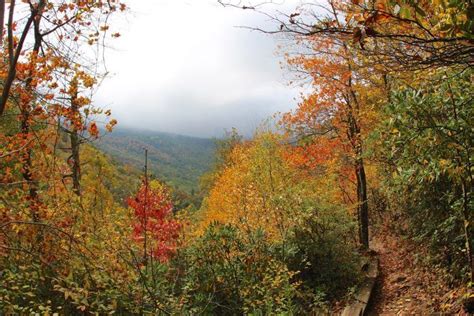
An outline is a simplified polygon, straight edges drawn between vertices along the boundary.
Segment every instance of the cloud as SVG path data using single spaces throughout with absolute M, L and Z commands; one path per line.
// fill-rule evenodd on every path
M 222 135 L 224 128 L 238 127 L 244 134 L 250 134 L 260 121 L 278 111 L 285 111 L 294 106 L 295 91 L 287 87 L 284 76 L 279 64 L 281 60 L 276 53 L 276 40 L 271 36 L 235 27 L 243 25 L 264 25 L 268 22 L 260 15 L 251 12 L 222 7 L 214 0 L 179 1 L 175 0 L 140 0 L 129 4 L 132 10 L 126 21 L 117 22 L 123 36 L 114 44 L 115 49 L 107 54 L 107 66 L 113 76 L 105 81 L 98 93 L 96 103 L 111 109 L 122 125 L 205 137 Z

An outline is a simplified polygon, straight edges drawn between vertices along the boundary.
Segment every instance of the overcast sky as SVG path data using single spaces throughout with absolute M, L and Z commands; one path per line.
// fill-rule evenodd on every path
M 272 36 L 235 27 L 240 26 L 264 26 L 267 22 L 263 16 L 248 11 L 222 7 L 214 0 L 128 0 L 131 11 L 120 23 L 122 36 L 112 43 L 114 50 L 107 52 L 106 63 L 111 76 L 104 82 L 96 96 L 96 104 L 113 110 L 113 116 L 119 120 L 119 126 L 135 127 L 202 137 L 222 136 L 224 130 L 236 127 L 247 136 L 264 119 L 278 111 L 286 111 L 294 107 L 297 91 L 287 86 L 288 76 L 281 68 L 277 50 L 277 40 Z

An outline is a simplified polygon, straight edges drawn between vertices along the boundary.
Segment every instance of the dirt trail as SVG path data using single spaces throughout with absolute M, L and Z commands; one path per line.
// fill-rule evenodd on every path
M 373 240 L 371 248 L 378 252 L 380 263 L 380 277 L 377 283 L 374 297 L 367 315 L 468 315 L 462 311 L 458 302 L 461 294 L 459 289 L 450 289 L 445 285 L 444 278 L 445 274 L 441 269 L 431 268 L 429 269 L 416 262 L 416 254 L 415 247 L 385 231 L 382 235 L 380 232 L 376 235 L 384 237 Z

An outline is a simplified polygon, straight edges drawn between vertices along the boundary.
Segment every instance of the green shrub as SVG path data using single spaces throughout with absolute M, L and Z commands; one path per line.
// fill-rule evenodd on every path
M 407 87 L 402 84 L 392 93 L 391 100 L 386 109 L 388 119 L 380 129 L 380 133 L 384 134 L 385 150 L 379 155 L 388 161 L 386 191 L 391 202 L 391 208 L 396 210 L 402 217 L 408 219 L 409 233 L 414 240 L 428 244 L 432 252 L 431 258 L 449 268 L 457 279 L 467 278 L 469 267 L 466 244 L 474 245 L 474 239 L 472 227 L 474 202 L 473 197 L 473 172 L 474 156 L 472 152 L 472 141 L 474 137 L 473 117 L 474 113 L 473 72 L 470 68 L 459 72 L 441 70 L 415 87 Z
M 259 231 L 247 234 L 230 225 L 216 225 L 209 226 L 203 236 L 181 252 L 174 260 L 177 264 L 185 266 L 181 295 L 186 297 L 188 309 L 192 313 L 199 313 L 224 315 L 231 314 L 247 314 L 290 313 L 294 308 L 293 299 L 296 295 L 298 284 L 292 281 L 296 273 L 288 270 L 284 263 L 276 259 L 272 252 L 272 248 L 263 232 Z
M 293 228 L 289 238 L 282 245 L 284 259 L 291 271 L 299 271 L 297 277 L 306 289 L 310 289 L 317 298 L 323 295 L 327 300 L 339 299 L 349 292 L 347 291 L 357 284 L 360 270 L 360 259 L 354 238 L 355 223 L 351 221 L 346 211 L 342 208 L 332 207 L 327 208 L 321 207 L 310 211 L 299 219 L 300 224 Z

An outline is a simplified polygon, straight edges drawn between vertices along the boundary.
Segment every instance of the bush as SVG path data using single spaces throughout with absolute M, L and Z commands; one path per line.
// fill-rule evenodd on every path
M 472 76 L 474 75 L 471 69 L 458 72 L 441 70 L 426 80 L 421 80 L 418 86 L 408 88 L 402 85 L 392 93 L 391 101 L 386 110 L 389 118 L 381 129 L 384 134 L 385 149 L 380 156 L 388 158 L 389 166 L 386 188 L 392 202 L 391 209 L 397 209 L 409 222 L 411 236 L 416 240 L 429 244 L 434 258 L 452 271 L 452 275 L 460 279 L 467 278 L 469 271 L 469 250 L 474 242 L 474 236 L 472 228 L 473 218 L 473 184 L 472 167 L 474 160 L 472 153 L 474 102 Z
M 251 232 L 247 234 L 230 225 L 215 225 L 209 226 L 203 236 L 199 238 L 190 246 L 179 253 L 174 261 L 179 265 L 185 265 L 181 295 L 186 297 L 188 310 L 193 313 L 216 314 L 220 315 L 233 314 L 246 314 L 250 313 L 261 314 L 291 312 L 294 308 L 293 300 L 299 284 L 293 281 L 296 272 L 289 271 L 285 264 L 277 259 L 273 254 L 272 247 L 269 243 L 265 234 L 261 231 Z
M 360 257 L 356 249 L 356 243 L 352 236 L 356 236 L 354 232 L 356 224 L 350 220 L 346 210 L 333 207 L 327 208 L 321 207 L 310 211 L 299 219 L 300 224 L 293 228 L 289 238 L 282 246 L 284 258 L 291 271 L 299 271 L 297 278 L 302 282 L 304 287 L 313 291 L 314 295 L 319 296 L 323 295 L 328 300 L 338 299 L 347 294 L 349 289 L 357 284 L 360 265 Z

